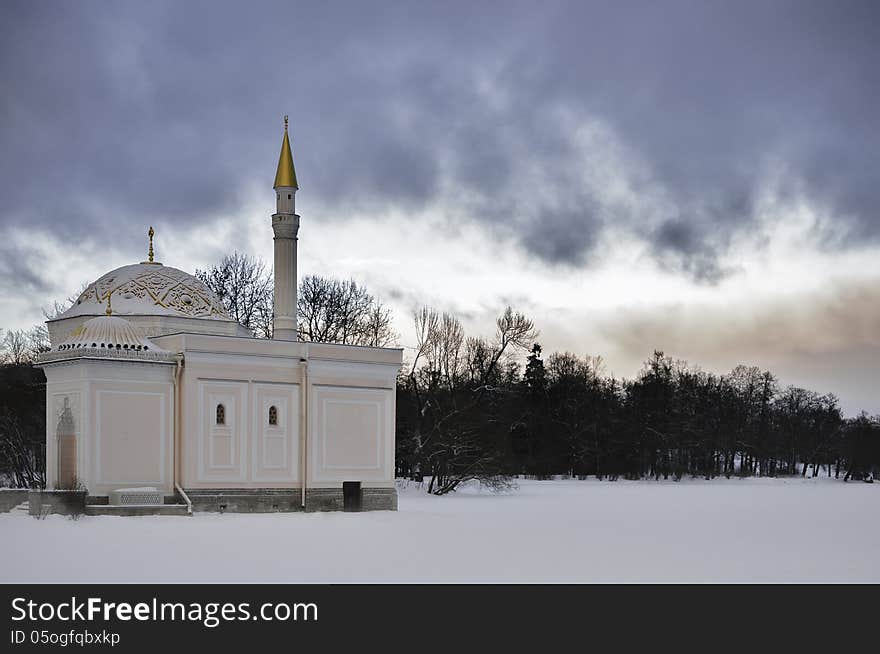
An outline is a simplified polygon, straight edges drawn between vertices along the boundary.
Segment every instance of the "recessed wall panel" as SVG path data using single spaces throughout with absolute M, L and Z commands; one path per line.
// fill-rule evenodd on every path
M 300 405 L 299 386 L 287 384 L 254 384 L 253 395 L 254 414 L 253 419 L 251 453 L 252 461 L 251 472 L 253 480 L 268 484 L 293 482 L 299 480 L 299 441 Z
M 312 449 L 312 479 L 317 482 L 364 481 L 393 481 L 393 450 L 392 391 L 384 389 L 332 386 L 314 386 L 312 390 L 312 441 L 310 445 Z
M 165 465 L 165 450 L 167 399 L 164 393 L 154 393 L 139 391 L 97 390 L 96 395 L 96 457 L 97 481 L 98 485 L 123 486 L 150 485 L 164 487 L 166 474 Z
M 199 475 L 199 481 L 239 482 L 246 480 L 247 404 L 246 400 L 248 386 L 247 382 L 200 382 Z

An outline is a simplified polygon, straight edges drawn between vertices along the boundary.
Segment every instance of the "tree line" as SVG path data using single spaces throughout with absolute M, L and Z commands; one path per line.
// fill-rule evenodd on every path
M 498 316 L 491 337 L 469 336 L 457 316 L 425 307 L 413 313 L 414 345 L 407 350 L 397 384 L 396 475 L 425 482 L 429 493 L 444 494 L 473 479 L 494 488 L 506 487 L 514 475 L 596 477 L 609 480 L 733 476 L 827 475 L 843 479 L 872 479 L 880 460 L 880 416 L 843 417 L 837 397 L 791 386 L 782 387 L 772 372 L 741 365 L 726 374 L 708 373 L 656 350 L 633 380 L 606 375 L 601 358 L 556 352 L 545 356 L 538 340 L 539 332 L 531 319 L 509 307 Z M 48 349 L 48 334 L 43 326 L 0 334 L 0 450 L 0 483 L 31 487 L 44 484 L 45 375 L 31 364 L 37 354 Z M 301 340 L 387 347 L 397 342 L 390 310 L 363 286 L 353 281 L 310 275 L 300 280 L 297 307 Z M 231 316 L 259 337 L 272 337 L 272 274 L 259 259 L 235 252 L 197 275 L 218 296 Z M 59 314 L 66 306 L 57 302 L 46 317 Z
M 656 350 L 633 380 L 605 375 L 601 358 L 554 352 L 545 359 L 531 320 L 509 308 L 498 318 L 493 339 L 468 338 L 456 316 L 423 308 L 414 315 L 417 338 L 415 356 L 397 383 L 397 475 L 427 482 L 427 491 L 441 495 L 472 479 L 496 488 L 505 485 L 513 475 L 597 477 L 601 479 L 680 479 L 684 477 L 826 475 L 838 478 L 872 480 L 880 461 L 880 417 L 864 414 L 847 419 L 842 414 L 837 397 L 792 386 L 782 388 L 773 373 L 741 364 L 727 374 L 708 373 Z

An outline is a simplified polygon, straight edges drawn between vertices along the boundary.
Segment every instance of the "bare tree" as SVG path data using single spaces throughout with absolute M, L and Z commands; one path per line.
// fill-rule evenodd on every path
M 465 339 L 463 327 L 457 317 L 448 313 L 443 313 L 440 317 L 432 344 L 431 361 L 429 365 L 439 373 L 448 387 L 454 390 L 458 385 L 462 376 L 464 366 L 463 349 Z
M 492 343 L 479 339 L 469 339 L 468 346 L 470 353 L 469 362 L 473 373 L 477 375 L 479 393 L 491 389 L 486 385 L 496 379 L 502 370 L 502 363 L 527 351 L 539 333 L 535 328 L 533 321 L 520 312 L 515 312 L 509 305 L 496 320 L 496 331 Z
M 300 283 L 297 304 L 299 324 L 299 335 L 302 340 L 309 341 L 382 347 L 392 344 L 396 337 L 391 325 L 391 312 L 362 286 L 358 285 L 354 280 L 341 280 L 333 278 L 310 275 L 304 277 Z
M 50 342 L 49 333 L 46 325 L 41 323 L 36 325 L 27 332 L 27 337 L 30 360 L 35 360 L 38 354 L 49 351 L 50 347 Z
M 476 480 L 495 489 L 509 485 L 509 478 L 504 472 L 504 455 L 496 446 L 498 436 L 506 428 L 498 421 L 488 430 L 481 420 L 493 411 L 503 393 L 499 382 L 509 376 L 513 355 L 528 347 L 537 334 L 532 321 L 508 307 L 496 321 L 496 332 L 492 341 L 481 338 L 466 338 L 461 323 L 453 316 L 425 307 L 415 313 L 416 351 L 407 376 L 410 394 L 415 403 L 408 439 L 413 447 L 404 454 L 409 458 L 409 467 L 417 477 L 430 474 L 428 491 L 434 494 L 446 494 L 468 480 Z
M 3 361 L 10 364 L 19 365 L 30 362 L 33 358 L 28 337 L 28 333 L 24 330 L 11 330 L 6 333 L 3 342 Z
M 297 303 L 299 336 L 300 340 L 381 347 L 391 345 L 397 337 L 391 326 L 392 320 L 391 310 L 353 280 L 345 280 L 311 275 L 303 278 L 300 284 Z M 206 270 L 197 270 L 196 275 L 216 294 L 232 317 L 259 337 L 271 338 L 274 318 L 273 276 L 260 259 L 237 252 L 224 257 L 219 264 Z
M 253 332 L 255 336 L 270 338 L 272 333 L 273 299 L 273 277 L 260 259 L 241 253 L 235 252 L 224 257 L 219 264 L 206 270 L 196 270 L 196 276 L 200 279 L 217 295 L 232 318 Z
M 45 466 L 39 449 L 41 444 L 33 434 L 29 435 L 14 415 L 0 415 L 0 470 L 9 478 L 4 482 L 16 488 L 37 488 L 45 486 Z
M 384 347 L 393 344 L 398 337 L 391 326 L 392 317 L 390 309 L 377 300 L 374 300 L 373 305 L 368 313 L 364 324 L 365 328 L 364 333 L 365 338 L 363 344 L 374 347 Z
M 77 300 L 88 287 L 89 283 L 82 283 L 78 292 L 60 301 L 56 299 L 52 304 L 42 308 L 42 313 L 46 320 L 52 320 L 57 318 L 74 305 Z

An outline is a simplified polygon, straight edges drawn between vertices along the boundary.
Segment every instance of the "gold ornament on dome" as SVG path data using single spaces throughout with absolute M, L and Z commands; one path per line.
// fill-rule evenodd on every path
M 141 264 L 156 265 L 161 265 L 161 263 L 154 261 L 153 237 L 155 233 L 153 228 L 154 227 L 150 226 L 148 232 L 149 242 L 148 257 L 148 261 L 142 261 Z

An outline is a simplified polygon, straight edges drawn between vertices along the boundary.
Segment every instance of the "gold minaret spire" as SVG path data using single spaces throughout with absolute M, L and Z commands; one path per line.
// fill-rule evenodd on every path
M 273 188 L 284 187 L 290 187 L 298 190 L 298 184 L 294 167 L 288 133 L 288 116 L 284 115 L 284 133 L 281 151 L 274 184 Z

